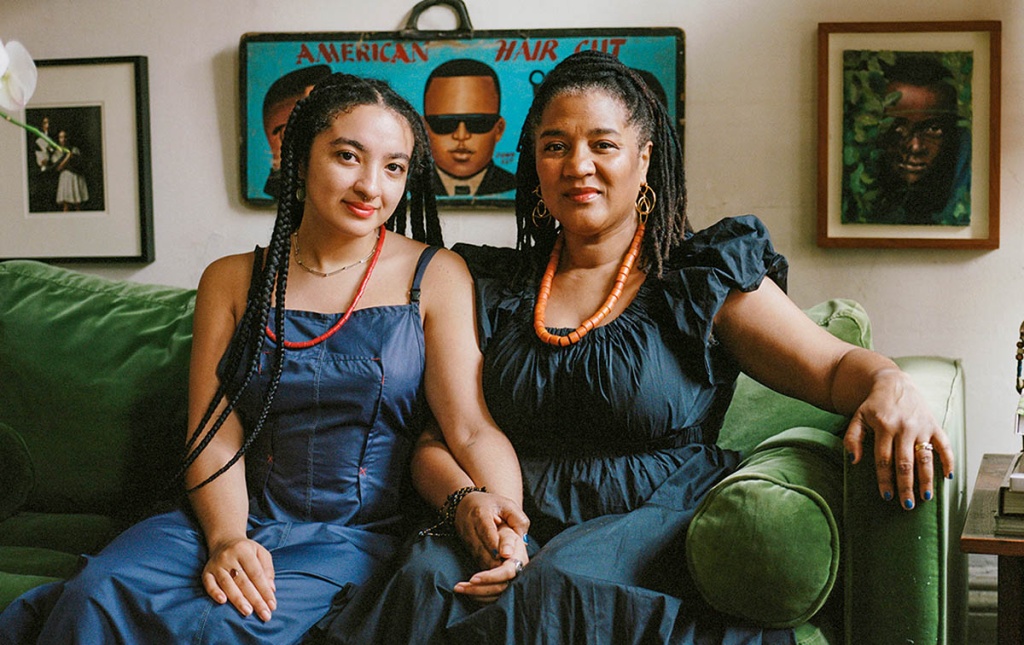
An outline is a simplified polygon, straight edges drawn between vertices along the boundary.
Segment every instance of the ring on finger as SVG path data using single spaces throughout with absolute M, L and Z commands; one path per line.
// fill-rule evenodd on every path
M 236 568 L 233 568 L 229 570 L 229 574 L 230 578 L 235 579 L 237 576 L 239 572 Z
M 518 559 L 513 559 L 515 573 L 517 577 L 522 571 L 524 566 L 522 561 Z
M 930 452 L 933 450 L 933 445 L 929 442 L 916 443 L 914 448 L 915 452 L 927 451 Z

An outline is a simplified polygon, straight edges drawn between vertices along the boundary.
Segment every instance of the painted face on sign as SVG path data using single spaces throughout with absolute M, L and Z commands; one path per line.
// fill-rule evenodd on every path
M 493 79 L 486 76 L 454 76 L 434 78 L 426 89 L 424 99 L 424 114 L 433 155 L 437 167 L 454 177 L 467 178 L 477 174 L 488 166 L 492 159 L 495 147 L 505 131 L 505 122 L 499 113 L 499 94 Z
M 281 150 L 285 128 L 289 117 L 297 102 L 309 94 L 314 85 L 308 85 L 301 93 L 286 97 L 268 106 L 264 114 L 264 128 L 266 137 L 272 153 L 272 162 L 271 166 L 273 170 L 279 170 L 281 161 Z

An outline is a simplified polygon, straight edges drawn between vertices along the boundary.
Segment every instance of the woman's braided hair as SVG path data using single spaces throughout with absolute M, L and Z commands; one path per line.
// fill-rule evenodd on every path
M 641 267 L 660 276 L 672 248 L 679 244 L 690 229 L 686 216 L 686 197 L 682 150 L 673 122 L 665 107 L 638 74 L 609 54 L 587 50 L 568 57 L 555 66 L 538 88 L 522 129 L 517 149 L 519 153 L 516 200 L 517 248 L 532 250 L 545 257 L 553 247 L 557 231 L 551 217 L 535 224 L 531 215 L 539 200 L 534 191 L 539 184 L 536 166 L 535 137 L 543 112 L 554 98 L 563 94 L 601 90 L 622 102 L 628 115 L 629 123 L 635 127 L 640 144 L 650 140 L 653 147 L 646 181 L 657 195 L 656 205 L 648 217 L 639 261 Z
M 262 408 L 254 423 L 246 429 L 243 444 L 234 456 L 219 469 L 189 490 L 193 491 L 209 483 L 225 472 L 240 459 L 263 429 L 281 378 L 284 358 L 284 311 L 292 233 L 298 229 L 303 217 L 303 204 L 297 191 L 301 187 L 300 169 L 308 162 L 311 146 L 316 136 L 330 127 L 336 117 L 360 105 L 377 105 L 393 111 L 407 122 L 415 138 L 405 193 L 385 227 L 404 235 L 407 222 L 411 223 L 412 238 L 435 246 L 443 243 L 431 181 L 434 165 L 422 119 L 410 104 L 383 81 L 336 73 L 319 82 L 308 96 L 297 103 L 288 120 L 282 145 L 281 188 L 272 236 L 260 270 L 251 283 L 245 311 L 226 352 L 224 375 L 210 404 L 186 444 L 184 458 L 175 479 L 180 478 L 208 445 L 236 406 L 243 392 L 257 373 L 272 301 L 275 309 L 274 333 L 277 339 L 272 352 L 270 376 L 262 399 Z M 223 399 L 227 403 L 203 438 L 199 438 Z

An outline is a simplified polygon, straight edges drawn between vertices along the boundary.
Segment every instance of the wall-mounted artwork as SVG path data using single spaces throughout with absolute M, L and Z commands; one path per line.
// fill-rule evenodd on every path
M 411 13 L 406 29 L 399 32 L 349 33 L 264 33 L 243 35 L 240 45 L 240 102 L 242 127 L 241 166 L 243 200 L 252 205 L 269 205 L 275 202 L 281 138 L 290 110 L 322 77 L 337 71 L 386 80 L 424 116 L 435 162 L 434 188 L 441 206 L 512 206 L 514 199 L 518 136 L 536 88 L 550 69 L 566 56 L 586 48 L 610 52 L 642 75 L 655 92 L 664 98 L 682 139 L 684 96 L 684 32 L 675 28 L 660 28 L 486 31 L 473 30 L 462 3 L 442 2 L 458 10 L 459 27 L 451 31 L 418 31 L 419 8 L 439 2 L 421 3 Z
M 999 138 L 1000 22 L 825 23 L 819 24 L 819 152 L 818 245 L 828 247 L 868 247 L 997 248 L 999 243 Z
M 26 258 L 52 262 L 153 262 L 154 256 L 150 163 L 147 58 L 141 57 L 36 60 L 39 75 L 37 88 L 25 110 L 25 120 L 68 151 L 49 145 L 46 140 L 22 129 L 0 128 L 0 213 L 3 217 L 3 233 L 0 237 L 0 259 Z

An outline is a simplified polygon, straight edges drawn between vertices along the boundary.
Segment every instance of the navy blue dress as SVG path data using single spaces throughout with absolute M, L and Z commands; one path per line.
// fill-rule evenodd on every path
M 698 504 L 711 487 L 736 467 L 739 456 L 714 445 L 739 372 L 736 362 L 715 342 L 711 322 L 731 290 L 753 291 L 768 274 L 784 287 L 787 264 L 774 250 L 762 222 L 749 216 L 723 221 L 690 237 L 675 253 L 661 280 L 649 276 L 627 308 L 616 318 L 567 348 L 553 348 L 538 340 L 531 326 L 535 299 L 546 258 L 532 258 L 508 249 L 455 246 L 473 271 L 477 287 L 484 365 L 483 384 L 489 409 L 518 452 L 524 477 L 524 508 L 531 519 L 531 562 L 494 604 L 481 606 L 452 592 L 453 583 L 467 579 L 477 568 L 455 539 L 430 537 L 407 544 L 405 559 L 395 574 L 378 576 L 364 589 L 339 603 L 338 614 L 322 623 L 333 643 L 628 644 L 632 643 L 771 644 L 794 642 L 791 630 L 763 631 L 717 614 L 703 602 L 689 578 L 685 562 L 685 532 Z
M 86 567 L 69 581 L 38 587 L 19 598 L 0 617 L 0 642 L 79 643 L 297 643 L 328 610 L 333 597 L 347 584 L 364 582 L 393 556 L 410 527 L 403 517 L 409 506 L 408 455 L 421 429 L 426 404 L 423 391 L 424 337 L 418 299 L 408 304 L 358 309 L 336 334 L 309 349 L 287 350 L 279 389 L 261 437 L 245 456 L 250 498 L 248 536 L 268 549 L 273 559 L 278 607 L 267 624 L 252 616 L 244 619 L 231 604 L 217 605 L 206 593 L 199 578 L 207 560 L 206 544 L 194 519 L 181 510 L 154 516 L 128 529 L 96 556 L 87 558 Z M 286 314 L 286 340 L 303 340 L 317 337 L 331 327 L 339 315 L 288 310 Z M 264 368 L 246 391 L 237 409 L 247 426 L 259 411 L 274 343 L 267 338 L 263 350 Z M 412 285 L 416 295 L 423 271 L 436 249 L 430 248 L 421 257 Z

